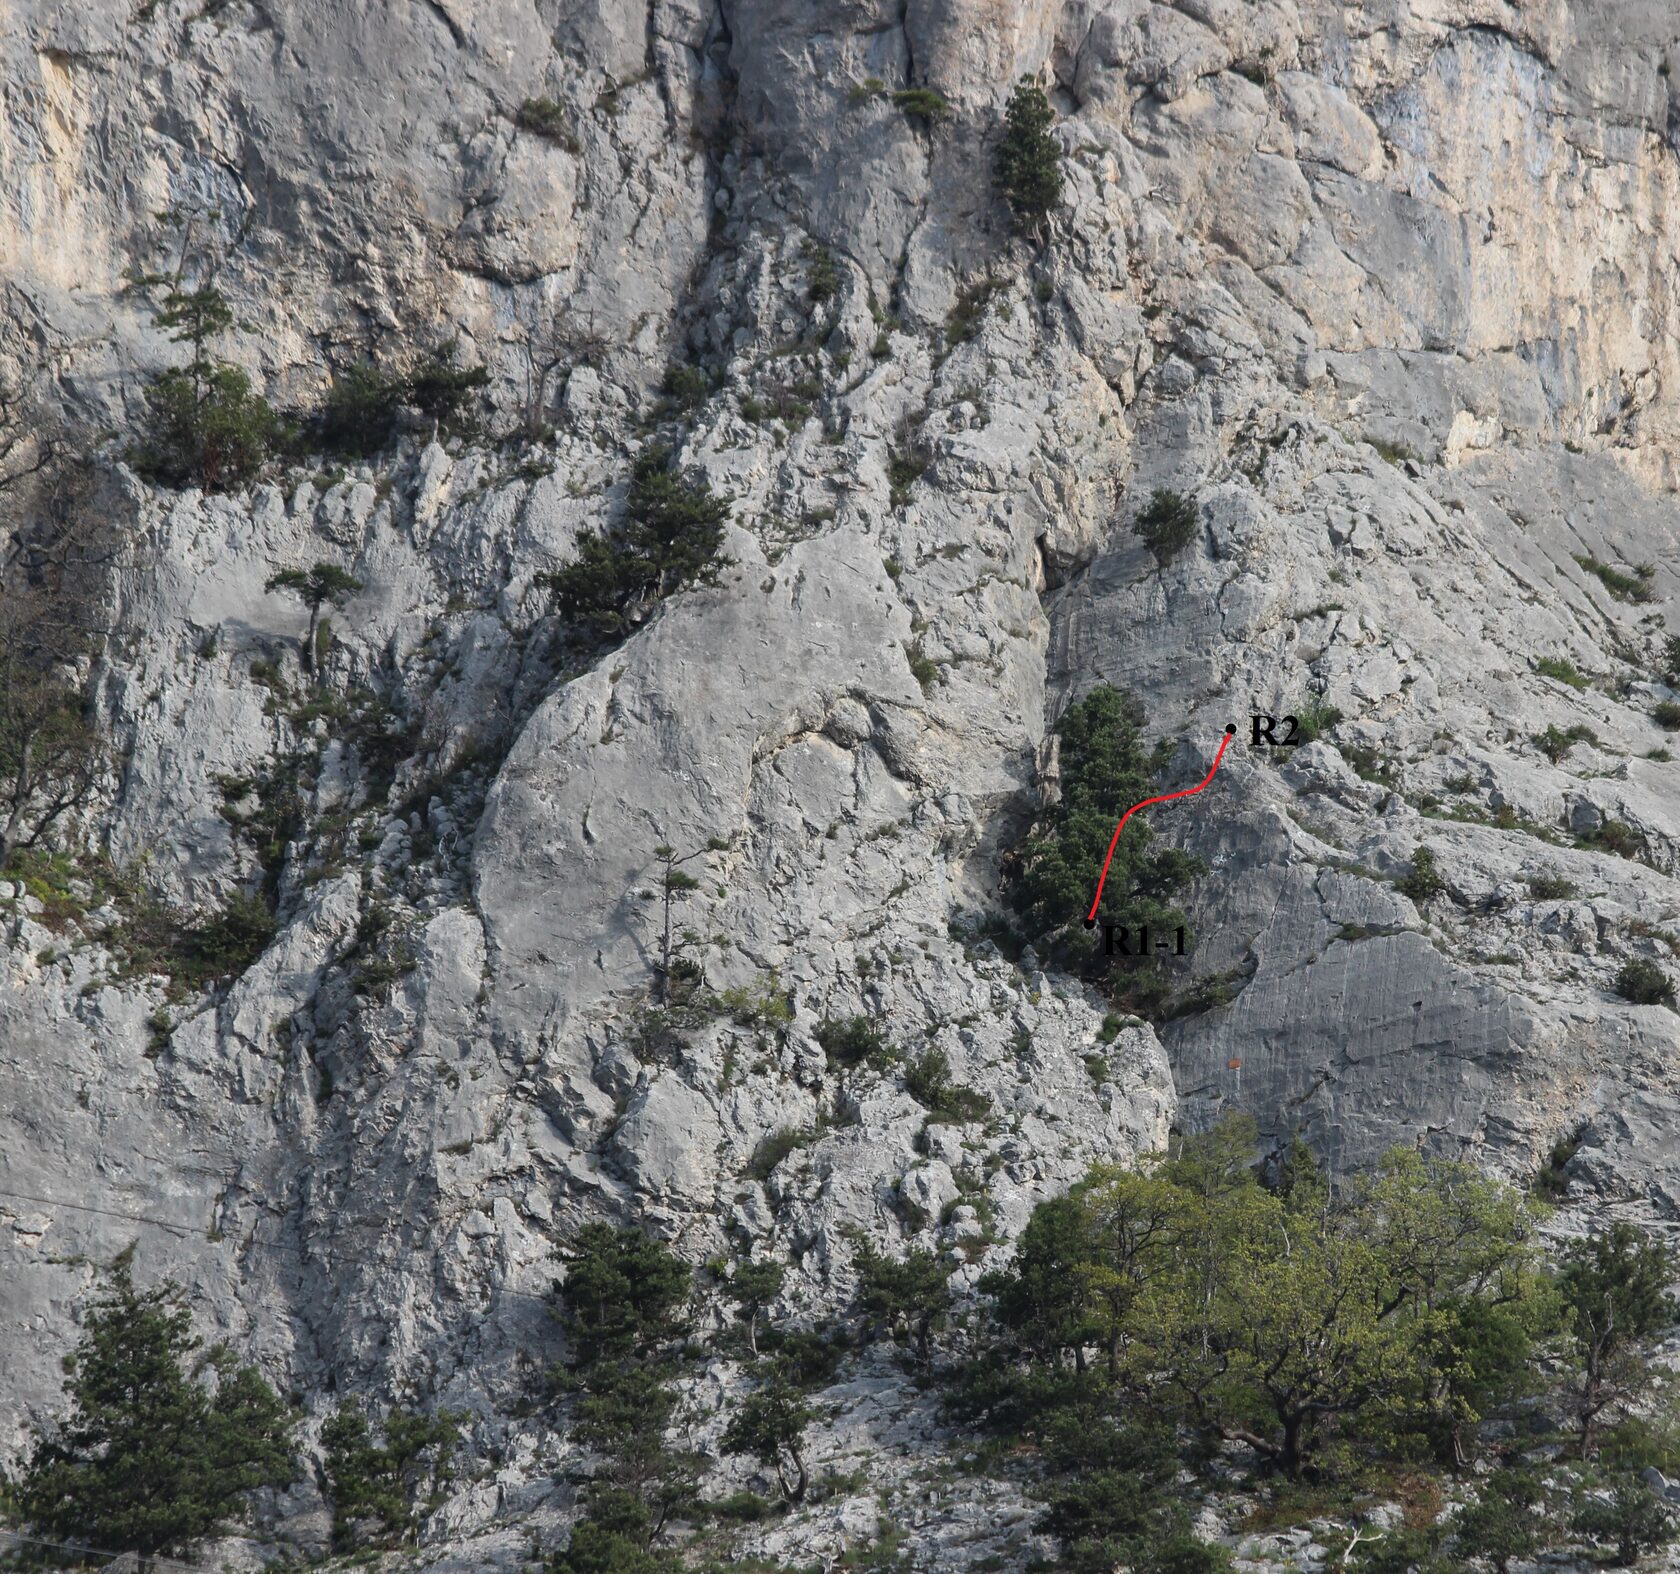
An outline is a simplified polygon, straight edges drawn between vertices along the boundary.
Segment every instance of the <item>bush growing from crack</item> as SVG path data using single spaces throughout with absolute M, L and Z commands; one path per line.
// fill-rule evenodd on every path
M 635 460 L 622 526 L 612 535 L 592 532 L 579 536 L 575 562 L 544 578 L 562 618 L 583 642 L 599 645 L 625 636 L 654 604 L 692 584 L 715 585 L 725 562 L 720 556 L 725 526 L 731 515 L 732 499 L 714 495 L 706 481 L 685 481 L 670 450 L 655 445 Z
M 1396 882 L 1396 888 L 1415 903 L 1422 904 L 1443 892 L 1447 885 L 1439 873 L 1435 855 L 1431 849 L 1420 846 L 1413 851 L 1408 872 Z
M 850 1068 L 872 1061 L 884 1061 L 891 1054 L 887 1039 L 871 1018 L 860 1014 L 844 1020 L 825 1019 L 815 1028 L 814 1036 L 824 1051 L 830 1067 Z
M 842 281 L 840 271 L 829 248 L 821 245 L 808 244 L 806 248 L 808 263 L 806 294 L 812 304 L 821 304 L 833 298 L 839 291 Z
M 1615 990 L 1622 998 L 1637 1004 L 1659 1004 L 1673 1007 L 1675 1003 L 1675 987 L 1660 965 L 1648 958 L 1632 958 L 1623 964 L 1615 978 Z
M 1193 499 L 1169 488 L 1156 488 L 1134 522 L 1134 528 L 1162 566 L 1171 562 L 1195 539 L 1199 526 L 1199 514 Z
M 930 1048 L 908 1064 L 903 1075 L 904 1090 L 928 1111 L 930 1119 L 959 1124 L 985 1118 L 991 1112 L 991 1104 L 984 1094 L 954 1082 L 948 1056 L 943 1049 Z
M 563 105 L 546 96 L 525 98 L 514 117 L 517 126 L 538 135 L 575 154 L 581 152 L 581 144 L 571 129 L 569 117 Z
M 895 91 L 889 96 L 892 104 L 907 116 L 924 120 L 932 125 L 948 119 L 953 112 L 950 102 L 936 90 L 925 88 L 912 88 Z
M 1301 708 L 1296 719 L 1301 741 L 1307 743 L 1318 741 L 1339 724 L 1343 719 L 1343 712 L 1320 695 L 1311 695 Z

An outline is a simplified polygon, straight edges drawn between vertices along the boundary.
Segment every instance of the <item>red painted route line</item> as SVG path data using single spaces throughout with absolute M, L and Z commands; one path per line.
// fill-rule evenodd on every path
M 1221 741 L 1214 761 L 1206 776 L 1198 785 L 1180 791 L 1146 799 L 1128 809 L 1119 822 L 1109 845 L 1090 910 L 1084 922 L 1087 928 L 1095 927 L 1096 915 L 1111 862 L 1122 832 L 1130 817 L 1144 807 L 1198 794 L 1209 785 L 1218 769 L 1224 753 L 1236 730 L 1235 724 L 1229 724 Z

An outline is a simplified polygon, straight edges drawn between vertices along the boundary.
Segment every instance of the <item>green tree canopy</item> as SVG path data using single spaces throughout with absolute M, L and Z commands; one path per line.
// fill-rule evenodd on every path
M 802 1500 L 808 1486 L 808 1472 L 804 1457 L 804 1430 L 817 1415 L 790 1374 L 778 1363 L 773 1363 L 766 1381 L 742 1399 L 720 1439 L 724 1452 L 750 1455 L 775 1472 L 782 1494 L 790 1503 Z
M 1666 1288 L 1675 1271 L 1668 1252 L 1661 1244 L 1644 1237 L 1626 1221 L 1615 1221 L 1610 1228 L 1567 1247 L 1558 1281 L 1579 1371 L 1574 1407 L 1581 1434 L 1582 1455 L 1592 1453 L 1598 1420 L 1607 1407 L 1627 1397 L 1642 1385 L 1646 1369 L 1645 1346 L 1653 1335 L 1677 1321 L 1677 1309 Z
M 322 610 L 326 605 L 341 606 L 354 594 L 364 588 L 363 582 L 336 565 L 318 561 L 307 570 L 289 569 L 277 572 L 266 581 L 265 588 L 269 593 L 284 590 L 296 595 L 303 601 L 309 612 L 308 630 L 302 646 L 303 665 L 306 672 L 315 673 L 320 665 L 318 644 Z
M 1033 1361 L 1084 1369 L 1088 1350 L 1102 1351 L 1107 1379 L 1166 1404 L 1169 1412 L 1212 1439 L 1241 1440 L 1289 1475 L 1299 1474 L 1328 1439 L 1370 1429 L 1457 1441 L 1493 1402 L 1546 1318 L 1526 1206 L 1514 1192 L 1467 1169 L 1400 1150 L 1336 1195 L 1296 1158 L 1287 1188 L 1267 1189 L 1253 1166 L 1253 1124 L 1234 1121 L 1133 1173 L 1100 1167 L 1068 1196 L 1039 1204 L 1019 1241 L 1013 1265 L 981 1283 L 995 1298 L 997 1324 L 1015 1349 Z
M 585 533 L 578 538 L 574 563 L 546 577 L 561 616 L 587 640 L 600 641 L 625 635 L 648 606 L 691 584 L 715 584 L 723 562 L 719 555 L 733 500 L 713 494 L 707 482 L 685 480 L 670 449 L 655 445 L 644 451 L 633 464 L 622 525 L 616 533 Z
M 1143 746 L 1144 711 L 1135 697 L 1101 684 L 1066 712 L 1058 725 L 1060 777 L 1058 799 L 1046 809 L 1023 849 L 1013 895 L 1030 937 L 1053 954 L 1071 954 L 1077 941 L 1082 956 L 1091 950 L 1080 926 L 1088 909 L 1116 826 L 1127 809 L 1157 791 L 1151 779 L 1162 761 Z M 1175 850 L 1150 855 L 1151 830 L 1142 816 L 1133 816 L 1116 846 L 1098 913 L 1098 920 L 1170 929 L 1184 917 L 1165 903 L 1202 865 Z
M 230 490 L 252 480 L 275 447 L 286 439 L 285 426 L 252 387 L 247 372 L 210 354 L 210 341 L 233 325 L 233 313 L 221 293 L 210 283 L 189 290 L 177 283 L 170 288 L 154 320 L 171 331 L 173 341 L 191 346 L 188 366 L 164 371 L 152 380 L 145 393 L 146 407 L 141 439 L 130 455 L 138 470 L 169 486 L 199 485 L 208 491 Z
M 1061 166 L 1061 148 L 1050 130 L 1057 118 L 1043 89 L 1023 79 L 1012 93 L 1005 110 L 1005 130 L 996 154 L 995 176 L 999 190 L 1008 201 L 1019 229 L 1037 231 L 1063 196 L 1064 178 Z
M 738 1307 L 740 1316 L 747 1326 L 749 1348 L 755 1357 L 758 1353 L 758 1321 L 761 1313 L 776 1299 L 782 1288 L 786 1271 L 784 1265 L 771 1259 L 757 1262 L 741 1262 L 726 1282 L 725 1290 Z
M 562 1305 L 578 1364 L 644 1353 L 678 1333 L 691 1282 L 691 1270 L 662 1244 L 637 1229 L 592 1222 L 580 1230 L 562 1291 Z
M 239 1518 L 247 1494 L 260 1487 L 283 1487 L 297 1476 L 292 1440 L 296 1419 L 254 1367 L 239 1364 L 223 1344 L 201 1351 L 179 1286 L 166 1282 L 146 1291 L 136 1287 L 126 1255 L 111 1267 L 101 1292 L 87 1310 L 82 1337 L 67 1364 L 68 1413 L 38 1435 L 16 1485 L 15 1498 L 21 1517 L 42 1535 L 150 1556 L 181 1548 Z
M 468 398 L 489 384 L 489 371 L 483 366 L 464 367 L 457 364 L 459 338 L 452 338 L 420 357 L 402 384 L 402 396 L 425 416 L 434 420 L 445 430 L 470 431 L 473 425 L 466 413 Z
M 464 1415 L 445 1410 L 432 1414 L 393 1408 L 382 1421 L 383 1442 L 375 1443 L 369 1421 L 360 1410 L 347 1406 L 339 1409 L 322 1429 L 326 1468 L 334 1519 L 334 1541 L 341 1549 L 362 1543 L 367 1527 L 389 1541 L 399 1541 L 416 1528 L 418 1507 L 436 1502 L 448 1481 Z
M 859 1237 L 854 1261 L 859 1277 L 858 1306 L 870 1318 L 884 1323 L 895 1332 L 902 1328 L 913 1341 L 917 1359 L 924 1368 L 932 1365 L 931 1335 L 944 1326 L 950 1306 L 950 1265 L 933 1251 L 913 1247 L 900 1261 L 880 1255 L 867 1239 Z

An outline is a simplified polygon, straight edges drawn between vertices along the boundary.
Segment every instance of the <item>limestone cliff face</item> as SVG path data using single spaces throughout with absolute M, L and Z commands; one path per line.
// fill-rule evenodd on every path
M 0 1009 L 2 1448 L 53 1395 L 89 1262 L 129 1243 L 322 1414 L 335 1390 L 469 1407 L 483 1473 L 429 1528 L 463 1568 L 517 1554 L 568 1506 L 549 1486 L 566 1444 L 513 1414 L 525 1367 L 558 1353 L 544 1299 L 578 1221 L 640 1219 L 691 1256 L 749 1251 L 793 1260 L 788 1314 L 821 1317 L 851 1292 L 846 1228 L 947 1248 L 970 1283 L 1042 1198 L 1099 1158 L 1126 1159 L 1235 1106 L 1349 1164 L 1413 1140 L 1520 1174 L 1579 1126 L 1582 1191 L 1669 1204 L 1676 1187 L 1675 1015 L 1613 994 L 1615 970 L 1680 925 L 1680 788 L 1651 714 L 1676 567 L 1677 279 L 1670 67 L 1680 26 L 1661 4 L 979 3 L 327 4 L 19 3 L 0 37 L 0 260 L 8 382 L 33 379 L 74 418 L 121 429 L 171 348 L 123 273 L 172 267 L 182 238 L 155 215 L 189 210 L 242 326 L 225 343 L 280 403 L 309 404 L 349 360 L 456 337 L 494 372 L 499 427 L 520 413 L 533 360 L 564 329 L 597 340 L 541 412 L 555 432 L 530 449 L 413 442 L 395 467 L 287 475 L 228 499 L 110 483 L 128 537 L 98 694 L 124 762 L 86 836 L 182 904 L 211 904 L 254 868 L 223 783 L 293 760 L 306 807 L 281 875 L 281 935 L 225 995 L 165 1005 L 161 983 L 118 979 L 91 917 L 66 935 L 21 894 L 10 903 Z M 1190 968 L 1224 1003 L 1102 1044 L 1103 1005 L 1074 980 L 1012 965 L 951 927 L 1000 905 L 1000 859 L 1031 817 L 1054 716 L 1099 680 L 1137 691 L 1187 783 L 1251 711 L 1341 710 L 1336 747 L 1236 748 L 1197 809 L 1155 823 L 1210 864 L 1189 900 L 1200 941 Z M 736 499 L 721 584 L 682 595 L 590 671 L 557 672 L 546 573 L 615 510 L 669 360 L 713 369 L 680 457 Z M 252 665 L 299 697 L 302 609 L 262 588 L 274 571 L 327 559 L 367 587 L 336 616 L 328 686 L 383 695 L 403 743 L 386 793 L 364 734 L 288 716 Z M 721 1019 L 659 1043 L 646 1014 L 662 930 L 654 846 L 693 850 L 725 840 L 681 914 L 714 986 L 792 992 L 787 1025 Z M 1024 73 L 1054 83 L 1068 194 L 1041 244 L 1013 238 L 989 170 L 1001 102 Z M 813 1029 L 866 1011 L 907 1048 L 936 1047 L 995 1107 L 992 1122 L 933 1129 L 889 1079 L 836 1080 Z M 839 1390 L 825 1455 L 896 1481 L 879 1445 L 938 1450 L 912 1397 L 878 1374 Z M 1018 1512 L 976 1500 L 919 1516 L 916 1545 L 935 1563 L 1027 1555 Z M 1154 486 L 1196 495 L 1198 539 L 1162 569 L 1129 526 Z M 355 937 L 376 906 L 397 927 L 407 972 L 359 991 Z M 767 1551 L 806 1555 L 857 1532 L 852 1511 L 796 1526 Z M 1420 906 L 1394 888 L 1419 846 L 1434 851 L 1446 890 Z M 901 87 L 936 89 L 954 113 L 931 126 L 892 103 Z M 760 1179 L 753 1152 L 785 1129 L 812 1137 Z M 1581 561 L 1654 571 L 1623 601 Z M 317 1533 L 304 1487 L 275 1511 L 289 1536 Z M 561 104 L 563 135 L 521 128 L 522 103 Z M 1531 740 L 1549 726 L 1591 730 L 1555 762 Z M 808 288 L 823 248 L 839 273 L 833 294 Z M 1592 839 L 1614 821 L 1635 861 Z M 999 1244 L 975 1239 L 984 1196 Z

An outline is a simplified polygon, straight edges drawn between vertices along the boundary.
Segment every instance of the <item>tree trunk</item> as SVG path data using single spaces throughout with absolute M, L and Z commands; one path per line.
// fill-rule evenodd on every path
M 1301 1465 L 1300 1438 L 1302 1419 L 1299 1415 L 1287 1414 L 1280 1417 L 1283 1428 L 1283 1441 L 1278 1460 L 1286 1474 L 1292 1479 L 1298 1477 Z
M 12 785 L 10 809 L 0 833 L 0 875 L 8 868 L 22 841 L 22 820 L 32 791 L 33 751 L 33 739 L 27 736 L 19 753 L 17 769 Z
M 674 896 L 670 883 L 671 865 L 667 864 L 664 884 L 664 916 L 661 960 L 660 997 L 661 1004 L 667 1004 L 669 999 L 669 985 L 672 943 L 671 932 L 672 908 Z

